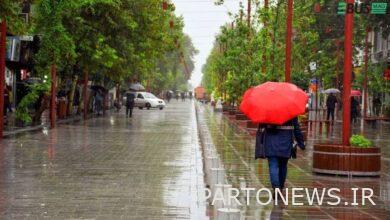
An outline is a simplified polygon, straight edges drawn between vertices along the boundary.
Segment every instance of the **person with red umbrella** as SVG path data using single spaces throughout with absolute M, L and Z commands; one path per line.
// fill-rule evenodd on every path
M 257 134 L 255 158 L 268 158 L 271 185 L 275 192 L 284 188 L 287 175 L 287 167 L 288 161 L 296 151 L 294 144 L 294 137 L 298 145 L 304 151 L 305 145 L 303 136 L 299 126 L 297 116 L 305 113 L 308 100 L 308 95 L 303 91 L 293 84 L 287 83 L 268 82 L 248 90 L 244 95 L 243 100 L 240 106 L 240 110 L 250 119 L 254 122 L 259 124 L 259 130 Z

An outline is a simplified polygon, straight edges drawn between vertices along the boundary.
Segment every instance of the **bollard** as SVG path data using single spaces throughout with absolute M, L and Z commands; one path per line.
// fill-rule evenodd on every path
M 209 173 L 211 168 L 214 168 L 212 167 L 213 161 L 218 157 L 212 156 L 208 156 L 210 157 L 206 157 L 205 162 L 205 169 L 207 173 Z
M 227 201 L 229 194 L 229 189 L 233 188 L 231 187 L 233 186 L 229 184 L 225 184 L 221 183 L 220 184 L 216 184 L 211 187 L 211 193 L 212 197 L 211 203 L 213 202 L 212 200 L 214 199 L 216 194 L 215 193 L 217 189 L 222 191 L 222 195 L 225 200 L 224 202 L 219 200 L 215 200 L 213 206 L 214 204 L 214 208 L 217 210 L 220 208 L 226 208 L 231 207 L 226 203 L 228 203 Z M 225 205 L 224 203 L 225 201 Z
M 221 184 L 225 183 L 225 169 L 223 168 L 211 168 L 210 171 L 210 183 L 211 187 L 212 187 L 217 184 Z
M 219 208 L 218 210 L 217 217 L 218 219 L 229 220 L 234 220 L 241 219 L 240 216 L 240 210 L 235 208 Z

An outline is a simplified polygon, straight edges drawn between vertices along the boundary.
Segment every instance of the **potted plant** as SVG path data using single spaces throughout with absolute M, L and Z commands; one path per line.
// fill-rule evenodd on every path
M 350 139 L 350 146 L 347 146 L 335 144 L 315 144 L 313 154 L 313 171 L 317 173 L 341 175 L 369 176 L 379 176 L 381 168 L 381 149 L 373 145 L 373 143 L 362 135 L 353 135 Z
M 372 142 L 363 136 L 361 135 L 353 135 L 350 139 L 350 143 L 352 147 L 363 148 L 368 148 L 373 147 L 373 146 Z

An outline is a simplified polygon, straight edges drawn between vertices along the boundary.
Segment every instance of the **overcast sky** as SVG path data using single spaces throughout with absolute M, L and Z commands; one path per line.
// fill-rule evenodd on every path
M 215 37 L 218 32 L 220 27 L 228 22 L 230 23 L 231 20 L 228 15 L 228 12 L 237 12 L 239 8 L 239 0 L 226 0 L 225 4 L 221 6 L 216 6 L 214 3 L 215 0 L 172 0 L 176 7 L 176 15 L 184 17 L 184 24 L 185 22 L 184 32 L 190 36 L 195 47 L 199 50 L 199 54 L 195 58 L 195 69 L 193 73 L 190 82 L 194 87 L 198 86 L 201 83 L 202 75 L 201 71 L 212 48 Z M 246 6 L 248 0 L 243 0 L 244 5 Z

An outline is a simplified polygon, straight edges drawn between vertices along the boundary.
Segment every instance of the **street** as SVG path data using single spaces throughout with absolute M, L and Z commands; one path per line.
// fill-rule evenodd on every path
M 200 202 L 199 197 L 204 190 L 202 164 L 193 103 L 171 102 L 166 110 L 135 110 L 133 118 L 125 118 L 124 111 L 107 116 L 60 126 L 54 129 L 33 133 L 27 133 L 3 141 L 1 145 L 0 186 L 0 214 L 2 219 L 129 219 L 127 218 L 144 219 L 178 218 L 185 219 L 202 219 L 205 204 Z

